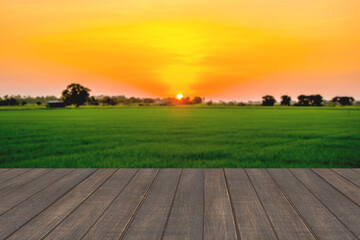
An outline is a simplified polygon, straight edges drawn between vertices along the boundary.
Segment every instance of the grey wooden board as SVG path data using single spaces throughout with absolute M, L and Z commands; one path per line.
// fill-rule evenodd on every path
M 221 169 L 205 169 L 204 184 L 205 182 L 204 193 L 204 239 L 221 239 L 225 240 L 230 239 L 237 239 L 237 237 L 234 220 L 232 212 L 232 209 L 225 180 L 223 170 Z
M 92 228 L 89 231 L 84 237 L 84 239 L 119 239 L 128 225 L 132 217 L 135 213 L 141 202 L 144 198 L 157 174 L 159 170 L 157 169 L 140 169 L 136 175 L 126 187 L 123 191 L 114 201 Z
M 274 182 L 264 169 L 248 169 L 247 172 L 257 192 L 260 199 L 263 204 L 266 211 L 273 225 L 276 232 L 280 239 L 315 239 L 315 238 L 300 217 Z
M 336 217 L 337 217 L 360 239 L 360 208 L 353 202 L 345 196 L 332 186 L 326 182 L 319 176 L 312 171 L 308 169 L 293 169 L 289 170 L 321 201 Z
M 204 169 L 184 169 L 180 180 L 178 189 L 175 197 L 174 202 L 165 231 L 163 239 L 171 240 L 180 239 L 194 240 L 201 239 L 203 234 L 203 223 L 204 179 Z
M 12 179 L 2 183 L 1 185 L 0 183 L 0 197 L 13 190 L 21 186 L 30 182 L 40 176 L 51 170 L 47 169 L 33 169 L 31 170 L 26 172 Z
M 20 240 L 34 240 L 43 238 L 47 234 L 73 211 L 85 200 L 105 182 L 116 170 L 114 169 L 99 169 L 86 179 L 74 188 L 48 208 L 32 219 L 25 225 L 7 239 Z
M 344 178 L 351 182 L 355 185 L 359 187 L 360 187 L 360 174 L 352 169 L 348 169 L 338 168 L 336 169 L 331 169 L 334 171 L 338 174 L 342 176 Z
M 355 236 L 360 238 L 360 208 L 356 203 L 360 188 L 356 186 L 360 173 L 353 169 L 316 170 L 306 169 L 248 169 L 160 169 L 10 169 L 0 173 L 4 180 L 0 184 L 0 223 L 0 238 L 23 240 L 45 239 L 307 239 L 315 236 L 319 239 L 350 239 Z
M 5 168 L 0 168 L 0 174 L 4 172 L 9 171 L 11 169 Z
M 247 175 L 243 169 L 225 169 L 225 174 L 226 178 L 227 178 L 230 196 L 231 196 L 236 219 L 241 239 L 266 239 L 276 239 L 275 233 L 259 199 L 258 198 L 254 189 Z
M 300 213 L 319 239 L 329 240 L 334 239 L 357 239 L 334 215 L 309 191 L 299 182 L 300 181 L 288 171 L 284 169 L 269 169 L 268 171 L 282 190 Z
M 0 216 L 0 239 L 8 236 L 18 229 L 43 210 L 49 206 L 54 202 L 87 177 L 95 170 L 92 169 L 80 169 L 82 170 L 73 171 L 68 174 L 54 183 L 50 185 L 41 191 L 35 194 L 15 207 Z
M 60 169 L 56 171 L 52 170 L 31 182 L 27 184 L 23 185 L 15 190 L 1 197 L 0 198 L 0 215 L 4 213 L 23 201 L 45 188 L 49 185 L 55 182 L 67 174 L 74 170 L 72 169 Z
M 19 175 L 31 170 L 32 169 L 10 169 L 10 170 L 3 172 L 0 174 L 0 183 L 3 183 L 18 176 Z
M 180 169 L 161 169 L 157 178 L 151 187 L 147 196 L 139 210 L 124 235 L 122 239 L 145 239 L 149 240 L 156 239 L 160 239 L 163 233 L 171 206 L 179 180 L 181 171 Z
M 132 169 L 119 169 L 100 187 L 76 209 L 65 219 L 60 224 L 55 227 L 55 229 L 46 236 L 45 239 L 73 239 L 80 239 L 89 229 L 103 213 L 106 209 L 116 197 L 124 188 L 129 182 L 136 172 L 138 170 Z
M 350 182 L 329 169 L 314 169 L 312 170 L 316 173 L 331 185 L 341 192 L 349 198 L 355 203 L 359 206 L 360 206 L 360 193 L 359 188 Z
M 359 173 L 360 175 L 360 168 L 356 168 L 354 169 L 353 170 Z

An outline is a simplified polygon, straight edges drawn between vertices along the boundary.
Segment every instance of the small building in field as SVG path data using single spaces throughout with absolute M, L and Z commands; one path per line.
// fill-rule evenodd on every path
M 47 103 L 47 107 L 50 108 L 63 108 L 65 107 L 65 103 L 62 101 L 48 101 Z

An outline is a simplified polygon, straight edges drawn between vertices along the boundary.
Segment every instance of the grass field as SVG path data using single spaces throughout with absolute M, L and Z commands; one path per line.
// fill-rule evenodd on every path
M 0 167 L 104 167 L 108 168 L 121 167 L 322 167 L 360 167 L 360 108 L 353 107 L 345 108 L 301 108 L 291 107 L 287 108 L 273 107 L 198 108 L 194 107 L 129 107 L 109 108 L 98 108 L 62 109 L 40 109 L 0 108 Z

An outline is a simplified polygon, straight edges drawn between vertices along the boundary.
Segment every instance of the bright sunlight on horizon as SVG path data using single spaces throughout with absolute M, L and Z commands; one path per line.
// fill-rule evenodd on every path
M 236 100 L 259 100 L 263 94 L 281 95 L 322 94 L 326 99 L 338 95 L 349 95 L 359 99 L 360 80 L 360 0 L 329 0 L 289 2 L 285 0 L 264 1 L 232 0 L 197 1 L 183 0 L 136 0 L 132 1 L 58 0 L 51 1 L 39 0 L 16 0 L 10 1 L 0 0 L 0 96 L 6 94 L 37 95 L 59 95 L 61 90 L 70 83 L 78 82 L 90 88 L 95 96 L 102 94 L 153 97 L 175 96 L 180 92 L 186 96 L 200 96 L 213 99 Z

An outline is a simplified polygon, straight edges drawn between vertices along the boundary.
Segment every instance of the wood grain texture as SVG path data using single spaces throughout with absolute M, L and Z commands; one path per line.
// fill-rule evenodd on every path
M 121 192 L 131 179 L 137 171 L 136 169 L 119 169 L 96 191 L 74 211 L 66 218 L 49 234 L 44 238 L 53 240 L 56 239 L 71 239 L 73 240 L 82 238 L 82 237 L 97 220 L 103 213 L 111 203 Z
M 0 197 L 19 187 L 23 185 L 31 182 L 31 181 L 51 170 L 47 169 L 33 169 L 31 170 L 26 172 L 20 175 L 19 175 L 12 179 L 2 183 L 1 185 L 0 183 Z
M 360 188 L 356 184 L 360 175 L 356 169 L 267 169 L 88 169 L 9 169 L 0 173 L 4 181 L 0 183 L 0 239 L 15 240 L 56 239 L 191 239 L 327 239 L 360 239 L 360 213 L 359 200 Z
M 309 191 L 286 169 L 269 169 L 268 171 L 285 194 L 304 218 L 318 238 L 319 239 L 329 240 L 344 239 L 357 239 L 334 215 Z
M 354 169 L 353 170 L 359 173 L 360 175 L 360 168 L 356 168 Z
M 32 169 L 10 169 L 10 170 L 2 172 L 0 175 L 0 184 L 5 182 L 18 176 L 19 175 L 31 170 Z
M 137 209 L 144 198 L 157 174 L 159 170 L 157 169 L 140 169 L 136 175 L 126 187 L 123 191 L 114 201 L 102 216 L 97 222 L 89 231 L 84 237 L 84 239 L 119 239 L 122 234 L 123 234 L 133 215 L 135 215 Z
M 203 231 L 203 218 L 204 174 L 204 169 L 184 169 L 182 175 L 171 212 L 167 226 L 164 235 L 163 239 L 172 240 L 179 240 L 183 239 L 192 240 L 202 239 Z
M 5 168 L 0 168 L 0 174 L 4 172 L 9 171 L 11 169 Z
M 273 225 L 276 232 L 280 239 L 315 239 L 315 238 L 300 217 L 286 198 L 279 189 L 271 178 L 264 169 L 249 169 L 245 171 L 248 173 L 248 174 L 267 213 Z
M 113 169 L 99 169 L 70 191 L 66 195 L 62 197 L 49 207 L 42 212 L 13 234 L 7 239 L 20 240 L 34 240 L 43 238 L 45 236 L 67 216 L 77 207 L 93 193 L 100 186 L 117 170 Z
M 64 177 L 53 183 L 49 185 L 45 188 L 32 196 L 15 207 L 0 216 L 0 240 L 8 236 L 18 229 L 43 210 L 49 206 L 65 194 L 71 189 L 78 184 L 87 177 L 95 170 L 92 169 L 80 169 L 82 170 L 72 171 Z M 65 172 L 59 171 L 60 174 Z
M 225 175 L 228 183 L 229 191 L 232 201 L 238 227 L 241 239 L 255 239 L 253 240 L 262 239 L 276 239 L 276 235 L 266 214 L 261 203 L 258 198 L 254 189 L 247 175 L 243 169 L 225 169 Z
M 235 225 L 232 213 L 232 209 L 224 176 L 223 169 L 205 169 L 204 184 L 205 182 L 204 193 L 205 198 L 204 213 L 204 240 L 213 239 L 221 239 L 225 240 L 230 239 L 237 239 Z
M 313 171 L 321 177 L 327 182 L 349 198 L 355 203 L 359 206 L 360 206 L 360 193 L 359 188 L 350 182 L 329 169 L 313 169 Z
M 340 219 L 342 223 L 346 225 L 348 229 L 352 231 L 360 239 L 360 208 L 356 204 L 346 197 L 332 186 L 326 182 L 319 176 L 312 171 L 308 169 L 292 169 L 290 171 L 321 201 L 336 217 Z
M 31 182 L 27 184 L 23 185 L 15 190 L 5 195 L 0 198 L 0 215 L 4 213 L 30 197 L 58 180 L 63 177 L 67 174 L 74 170 L 72 169 L 60 169 L 56 171 L 52 170 Z
M 352 169 L 337 168 L 335 169 L 331 169 L 334 171 L 338 174 L 342 176 L 344 178 L 351 182 L 355 185 L 359 187 L 360 187 L 360 174 Z
M 180 177 L 181 169 L 161 169 L 159 174 L 152 186 L 146 198 L 124 235 L 122 239 L 145 239 L 149 240 L 156 239 L 160 239 L 163 233 L 164 229 L 175 193 Z

